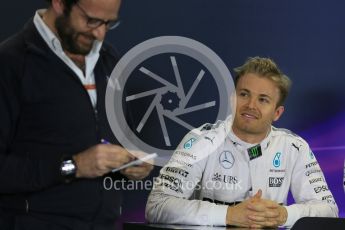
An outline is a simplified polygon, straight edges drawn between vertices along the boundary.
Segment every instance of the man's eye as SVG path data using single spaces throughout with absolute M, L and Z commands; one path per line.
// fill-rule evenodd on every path
M 88 18 L 88 24 L 93 25 L 98 25 L 102 23 L 102 21 L 98 19 L 92 18 Z
M 238 94 L 242 97 L 244 97 L 248 96 L 248 93 L 244 92 L 240 92 L 240 94 Z
M 266 98 L 261 98 L 258 100 L 262 103 L 269 103 L 269 100 Z

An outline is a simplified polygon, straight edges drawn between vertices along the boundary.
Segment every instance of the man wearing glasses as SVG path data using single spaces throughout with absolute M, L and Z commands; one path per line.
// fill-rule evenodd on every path
M 55 229 L 99 229 L 106 230 L 115 228 L 115 220 L 120 214 L 121 193 L 115 189 L 106 190 L 102 180 L 105 175 L 110 176 L 115 180 L 125 177 L 131 179 L 143 179 L 151 172 L 152 166 L 146 163 L 139 166 L 127 168 L 116 174 L 108 174 L 111 170 L 133 160 L 133 156 L 119 145 L 110 128 L 105 113 L 105 92 L 108 79 L 118 59 L 110 45 L 103 41 L 107 31 L 118 27 L 118 14 L 121 0 L 48 0 L 50 6 L 45 10 L 38 10 L 33 19 L 28 22 L 20 32 L 0 44 L 0 158 L 0 229 Z M 107 140 L 107 144 L 101 143 L 102 139 Z

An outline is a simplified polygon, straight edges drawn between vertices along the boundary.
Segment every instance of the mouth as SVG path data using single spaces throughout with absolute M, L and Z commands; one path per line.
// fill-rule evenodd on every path
M 244 112 L 242 114 L 241 112 L 241 117 L 246 118 L 244 119 L 248 119 L 257 120 L 258 118 L 258 116 L 252 113 Z
M 93 43 L 95 39 L 93 37 L 82 34 L 79 35 L 79 36 L 81 40 L 81 42 L 85 44 L 85 45 L 89 45 Z

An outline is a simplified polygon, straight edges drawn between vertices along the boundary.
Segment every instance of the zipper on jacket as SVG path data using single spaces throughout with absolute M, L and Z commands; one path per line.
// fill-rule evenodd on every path
M 99 119 L 98 112 L 97 108 L 94 108 L 95 123 L 95 128 L 96 134 L 98 137 L 99 139 Z

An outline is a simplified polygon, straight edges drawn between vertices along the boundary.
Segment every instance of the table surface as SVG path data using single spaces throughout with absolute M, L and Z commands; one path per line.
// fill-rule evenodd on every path
M 196 229 L 207 230 L 222 230 L 235 229 L 237 230 L 246 229 L 248 228 L 229 227 L 228 225 L 227 227 L 223 226 L 200 226 L 184 225 L 180 225 L 160 224 L 153 224 L 137 223 L 131 222 L 133 223 L 125 223 L 123 229 L 126 230 L 132 230 L 136 229 L 145 230 L 152 230 L 163 229 L 170 230 L 177 229 L 192 230 Z M 283 228 L 278 228 L 281 229 L 285 229 Z
M 307 229 L 320 230 L 326 229 L 339 230 L 345 230 L 345 218 L 337 218 L 315 217 L 304 217 L 297 221 L 296 223 L 292 228 L 292 230 L 303 230 Z M 164 230 L 173 229 L 179 229 L 192 230 L 196 229 L 207 230 L 223 230 L 234 229 L 238 230 L 247 228 L 242 228 L 219 226 L 220 227 L 214 226 L 201 226 L 181 225 L 159 224 L 137 223 L 132 222 L 130 223 L 124 223 L 123 230 L 138 230 L 136 229 L 144 230 L 149 230 L 166 229 Z M 283 227 L 278 229 L 284 229 Z

